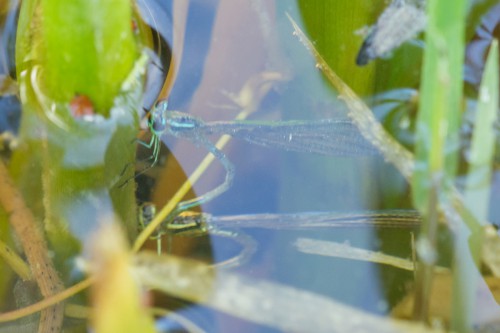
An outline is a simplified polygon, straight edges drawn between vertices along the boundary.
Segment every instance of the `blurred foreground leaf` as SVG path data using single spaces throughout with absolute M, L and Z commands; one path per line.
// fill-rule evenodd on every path
M 215 309 L 236 317 L 283 331 L 300 332 L 382 332 L 386 333 L 395 332 L 438 332 L 422 325 L 379 317 L 340 303 L 324 296 L 274 282 L 255 279 L 236 274 L 223 271 L 216 272 L 212 266 L 203 263 L 171 256 L 159 256 L 149 253 L 139 253 L 133 259 L 133 269 L 139 280 L 145 286 L 156 289 L 186 300 L 207 305 Z
M 499 99 L 498 93 L 499 79 L 498 52 L 498 43 L 495 39 L 491 45 L 484 72 L 478 99 L 472 143 L 468 157 L 469 167 L 465 193 L 464 197 L 469 208 L 476 216 L 481 221 L 486 221 L 488 217 L 488 211 L 490 192 L 490 184 L 492 176 L 492 165 L 495 151 L 496 135 L 494 127 L 497 120 L 497 111 Z
M 95 275 L 96 281 L 92 287 L 92 326 L 96 333 L 118 332 L 123 333 L 155 333 L 153 318 L 146 313 L 145 307 L 141 307 L 141 290 L 129 267 L 130 256 L 123 233 L 118 224 L 106 222 L 91 242 L 92 252 L 91 257 L 92 271 Z
M 497 120 L 499 79 L 498 56 L 498 42 L 494 39 L 487 59 L 479 92 L 472 143 L 468 155 L 469 169 L 467 175 L 464 196 L 466 205 L 479 223 L 471 233 L 463 224 L 457 231 L 457 239 L 455 243 L 455 251 L 453 295 L 453 328 L 464 332 L 473 330 L 473 315 L 477 300 L 477 288 L 480 275 L 478 268 L 482 255 L 487 256 L 492 249 L 485 246 L 494 247 L 489 241 L 485 241 L 485 236 L 480 226 L 487 224 L 490 199 L 493 160 L 494 158 L 496 138 L 494 126 Z M 494 288 L 490 289 L 494 292 Z

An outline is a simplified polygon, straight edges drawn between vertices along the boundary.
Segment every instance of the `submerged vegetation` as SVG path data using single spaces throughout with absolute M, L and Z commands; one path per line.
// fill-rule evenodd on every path
M 393 0 L 386 8 L 371 1 L 357 0 L 348 6 L 342 1 L 306 0 L 284 6 L 283 2 L 255 0 L 235 6 L 233 2 L 215 1 L 202 10 L 196 3 L 166 5 L 154 0 L 132 5 L 125 1 L 92 1 L 23 0 L 17 25 L 13 28 L 19 4 L 14 0 L 0 7 L 3 43 L 16 35 L 15 71 L 12 52 L 2 49 L 2 101 L 17 96 L 23 108 L 19 129 L 0 118 L 0 331 L 77 332 L 208 332 L 237 330 L 316 332 L 475 332 L 499 330 L 498 287 L 500 238 L 494 226 L 500 213 L 490 203 L 495 201 L 498 136 L 496 128 L 499 97 L 498 45 L 495 34 L 500 6 L 494 1 L 436 0 Z M 349 44 L 360 24 L 372 25 L 366 34 Z M 200 153 L 183 140 L 208 154 L 196 168 L 193 157 Z M 193 40 L 188 29 L 206 33 L 207 41 Z M 252 33 L 248 33 L 248 22 L 231 20 L 233 13 L 251 21 Z M 219 120 L 233 109 L 240 111 L 234 120 Z M 217 159 L 222 175 L 208 168 Z M 187 180 L 174 157 L 191 173 Z M 136 157 L 135 148 L 147 150 L 144 157 Z M 211 178 L 206 182 L 192 190 L 201 177 Z M 172 29 L 162 27 L 172 16 Z M 221 314 L 243 319 L 236 323 Z M 140 123 L 148 133 L 139 133 Z M 394 29 L 402 23 L 407 29 Z

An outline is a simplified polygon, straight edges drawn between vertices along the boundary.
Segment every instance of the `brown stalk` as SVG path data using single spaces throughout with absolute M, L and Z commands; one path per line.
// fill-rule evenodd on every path
M 17 235 L 23 248 L 32 272 L 33 277 L 37 283 L 43 297 L 49 297 L 63 290 L 64 286 L 58 275 L 48 254 L 49 252 L 43 233 L 38 226 L 32 213 L 26 205 L 21 194 L 12 180 L 4 163 L 0 159 L 0 203 L 9 216 L 9 222 Z M 49 308 L 42 310 L 40 320 L 38 332 L 40 333 L 61 331 L 64 313 L 64 305 L 61 303 Z

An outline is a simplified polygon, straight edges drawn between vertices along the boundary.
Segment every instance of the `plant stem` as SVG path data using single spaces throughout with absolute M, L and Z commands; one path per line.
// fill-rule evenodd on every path
M 434 265 L 437 258 L 436 246 L 437 242 L 438 212 L 437 208 L 439 188 L 439 183 L 435 182 L 429 196 L 428 207 L 428 215 L 425 217 L 426 221 L 422 224 L 421 233 L 426 236 L 423 238 L 419 238 L 417 242 L 417 250 L 419 254 L 419 260 L 417 264 L 416 278 L 415 299 L 413 313 L 413 319 L 423 322 L 428 322 L 430 300 L 434 271 Z
M 46 242 L 43 233 L 35 222 L 35 218 L 29 209 L 25 204 L 21 194 L 17 189 L 6 168 L 0 159 L 0 203 L 9 216 L 9 221 L 17 235 L 23 247 L 31 269 L 34 278 L 38 285 L 43 296 L 48 297 L 53 295 L 63 290 L 64 286 L 51 260 Z M 39 332 L 58 332 L 61 330 L 64 313 L 64 304 L 60 303 L 42 311 L 40 321 Z

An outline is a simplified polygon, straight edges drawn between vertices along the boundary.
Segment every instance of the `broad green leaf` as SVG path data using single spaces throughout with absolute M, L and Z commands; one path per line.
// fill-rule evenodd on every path
M 57 100 L 68 102 L 77 94 L 87 95 L 92 101 L 98 113 L 107 114 L 119 89 L 122 82 L 128 74 L 137 55 L 132 28 L 131 5 L 130 1 L 118 0 L 103 0 L 99 1 L 77 0 L 70 1 L 60 0 L 45 0 L 41 2 L 42 37 L 41 56 L 45 65 L 47 88 L 53 98 Z
M 37 0 L 23 1 L 20 15 L 16 57 L 18 76 L 32 61 L 43 65 L 43 79 L 41 84 L 49 98 L 59 102 L 68 103 L 77 95 L 85 95 L 93 102 L 95 111 L 104 115 L 108 114 L 115 96 L 137 57 L 137 49 L 132 28 L 132 9 L 130 1 L 116 0 L 88 1 L 82 0 L 69 1 L 57 0 L 41 1 Z
M 331 68 L 337 68 L 340 76 L 349 78 L 348 84 L 361 95 L 367 95 L 372 93 L 374 85 L 374 67 L 361 68 L 355 65 L 356 55 L 364 37 L 355 33 L 371 22 L 375 22 L 377 11 L 382 6 L 376 6 L 370 1 L 356 0 L 347 2 L 343 1 L 317 0 L 298 1 L 301 14 L 307 31 L 315 43 L 315 45 Z

